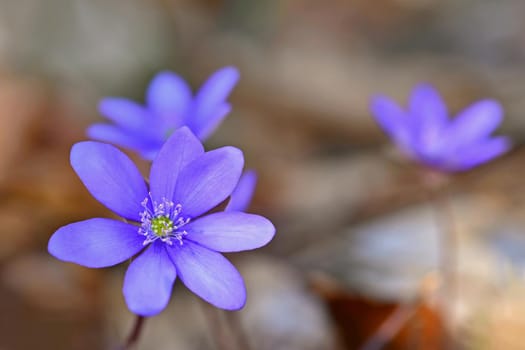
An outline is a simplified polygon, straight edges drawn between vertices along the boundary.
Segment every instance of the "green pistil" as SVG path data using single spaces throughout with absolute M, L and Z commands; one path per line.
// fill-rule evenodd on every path
M 151 222 L 151 229 L 154 234 L 159 237 L 165 237 L 169 235 L 173 230 L 174 228 L 174 224 L 172 220 L 167 216 L 159 216 L 154 218 L 153 218 Z
M 173 128 L 168 128 L 165 132 L 165 138 L 169 138 L 173 133 L 176 129 L 176 128 L 171 127 Z

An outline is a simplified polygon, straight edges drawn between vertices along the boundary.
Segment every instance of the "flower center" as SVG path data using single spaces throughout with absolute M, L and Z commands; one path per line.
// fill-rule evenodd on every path
M 176 129 L 175 127 L 171 127 L 166 129 L 164 135 L 165 139 L 167 139 L 173 134 Z
M 166 244 L 172 245 L 174 240 L 178 241 L 181 246 L 183 243 L 183 237 L 188 233 L 181 228 L 190 221 L 190 218 L 185 218 L 181 216 L 182 206 L 164 198 L 160 203 L 151 200 L 151 195 L 141 203 L 145 210 L 140 214 L 141 220 L 141 225 L 138 232 L 145 237 L 144 246 L 159 239 Z
M 151 228 L 152 232 L 160 238 L 168 236 L 173 230 L 174 224 L 173 226 L 173 221 L 167 216 L 161 216 L 157 217 L 154 217 L 151 221 Z

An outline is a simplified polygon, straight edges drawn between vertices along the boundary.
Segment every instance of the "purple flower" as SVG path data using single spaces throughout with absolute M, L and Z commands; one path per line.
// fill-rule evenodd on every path
M 274 237 L 275 229 L 270 221 L 260 216 L 236 211 L 207 213 L 229 197 L 238 183 L 244 163 L 242 152 L 234 147 L 223 147 L 206 153 L 201 143 L 188 128 L 184 127 L 174 132 L 159 152 L 151 167 L 148 187 L 138 170 L 129 158 L 114 146 L 93 141 L 81 142 L 74 145 L 71 151 L 71 165 L 91 194 L 109 209 L 124 218 L 126 222 L 103 218 L 96 218 L 70 224 L 60 228 L 52 236 L 48 245 L 49 252 L 59 259 L 89 267 L 97 268 L 115 265 L 140 253 L 131 263 L 125 275 L 123 293 L 129 309 L 136 314 L 150 316 L 161 312 L 168 303 L 176 276 L 193 292 L 208 302 L 220 308 L 231 310 L 242 308 L 247 298 L 243 279 L 235 268 L 221 253 L 254 249 L 265 245 Z
M 392 100 L 383 96 L 378 96 L 372 99 L 371 108 L 373 114 L 379 124 L 403 152 L 413 159 L 433 168 L 447 172 L 455 172 L 468 170 L 501 155 L 510 149 L 510 140 L 506 137 L 491 137 L 491 133 L 496 129 L 502 120 L 503 112 L 501 105 L 497 101 L 488 99 L 476 102 L 462 111 L 453 119 L 449 120 L 446 106 L 439 94 L 431 85 L 421 84 L 414 88 L 410 98 L 408 110 L 404 110 Z
M 170 135 L 178 128 L 186 126 L 201 140 L 208 138 L 230 111 L 232 107 L 226 100 L 239 78 L 239 71 L 233 67 L 226 67 L 217 71 L 209 77 L 194 97 L 188 84 L 180 77 L 174 73 L 166 71 L 158 73 L 151 82 L 146 93 L 146 107 L 128 99 L 110 97 L 102 100 L 99 105 L 99 112 L 113 122 L 112 124 L 95 124 L 88 128 L 87 133 L 90 138 L 110 143 L 136 151 L 144 158 L 152 160 Z
M 247 210 L 251 202 L 254 193 L 257 180 L 257 176 L 256 172 L 252 170 L 247 170 L 241 177 L 236 187 L 233 191 L 230 197 L 228 204 L 225 209 L 225 211 L 239 211 L 243 212 Z

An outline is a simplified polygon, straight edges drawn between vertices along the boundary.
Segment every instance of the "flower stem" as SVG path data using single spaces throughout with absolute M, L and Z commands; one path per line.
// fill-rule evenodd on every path
M 204 301 L 200 301 L 201 308 L 204 315 L 216 347 L 220 350 L 230 350 L 235 349 L 234 345 L 231 338 L 226 334 L 224 329 L 222 320 L 218 311 L 214 308 L 213 308 Z
M 424 183 L 429 194 L 430 200 L 434 207 L 438 228 L 440 232 L 438 245 L 439 249 L 439 255 L 442 278 L 442 295 L 443 299 L 442 304 L 444 318 L 448 327 L 443 329 L 443 337 L 446 350 L 453 348 L 453 342 L 451 337 L 454 333 L 449 323 L 453 321 L 455 304 L 458 294 L 457 274 L 458 252 L 458 234 L 454 218 L 453 211 L 447 193 L 446 179 L 441 175 L 433 173 L 426 173 L 424 179 Z
M 246 350 L 250 350 L 251 348 L 239 317 L 238 311 L 236 312 L 226 312 L 226 318 L 229 327 L 233 334 L 235 338 L 238 349 Z
M 121 350 L 127 350 L 132 348 L 137 342 L 141 334 L 145 320 L 146 320 L 144 316 L 137 315 L 135 322 L 124 344 L 121 348 Z

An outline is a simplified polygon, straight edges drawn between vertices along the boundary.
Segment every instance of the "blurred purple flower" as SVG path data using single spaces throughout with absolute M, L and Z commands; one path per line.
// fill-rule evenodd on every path
M 130 310 L 138 315 L 151 316 L 163 311 L 169 301 L 173 285 L 177 275 L 190 290 L 208 302 L 222 309 L 235 310 L 243 307 L 247 298 L 243 279 L 235 268 L 221 253 L 254 249 L 265 245 L 274 237 L 275 229 L 270 221 L 261 216 L 235 211 L 207 213 L 231 195 L 239 180 L 244 162 L 242 152 L 234 147 L 223 147 L 206 153 L 201 143 L 188 128 L 184 127 L 174 132 L 159 152 L 151 167 L 149 190 L 139 171 L 126 155 L 111 145 L 91 141 L 76 143 L 71 150 L 71 165 L 91 194 L 104 205 L 128 221 L 124 222 L 102 218 L 95 218 L 67 225 L 57 230 L 49 240 L 48 251 L 58 259 L 94 268 L 111 266 L 124 261 L 141 252 L 131 263 L 125 275 L 123 291 L 126 302 Z
M 476 102 L 462 111 L 453 120 L 449 120 L 446 106 L 438 92 L 431 86 L 427 84 L 420 84 L 415 87 L 410 98 L 408 110 L 404 110 L 392 100 L 383 96 L 377 96 L 372 99 L 371 108 L 373 115 L 383 129 L 404 153 L 413 159 L 433 168 L 447 172 L 466 171 L 501 155 L 510 149 L 510 140 L 506 137 L 491 137 L 491 133 L 496 129 L 502 120 L 503 112 L 501 105 L 497 101 L 488 99 Z
M 238 211 L 245 212 L 248 208 L 251 202 L 254 193 L 257 180 L 257 173 L 253 170 L 249 170 L 244 172 L 239 181 L 236 187 L 231 194 L 229 202 L 224 211 Z
M 112 124 L 97 123 L 88 128 L 87 133 L 90 138 L 110 143 L 136 151 L 144 158 L 152 160 L 170 135 L 179 127 L 186 126 L 201 140 L 208 138 L 230 111 L 232 106 L 226 101 L 231 91 L 239 79 L 239 71 L 233 67 L 226 67 L 217 71 L 208 78 L 194 97 L 188 84 L 179 76 L 174 73 L 167 71 L 160 72 L 152 79 L 146 94 L 146 106 L 127 99 L 115 97 L 109 97 L 102 100 L 99 105 L 99 112 L 114 123 Z

